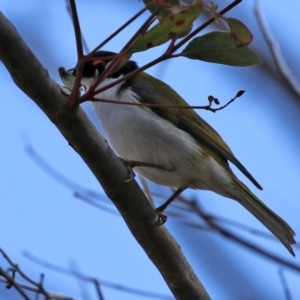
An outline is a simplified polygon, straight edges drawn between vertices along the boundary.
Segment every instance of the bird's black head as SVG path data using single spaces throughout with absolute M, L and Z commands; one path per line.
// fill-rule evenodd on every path
M 92 61 L 87 62 L 84 66 L 83 73 L 83 77 L 88 78 L 94 77 L 95 75 L 95 71 L 97 70 L 99 74 L 100 75 L 105 69 L 107 64 L 112 61 L 112 60 L 116 54 L 116 53 L 108 51 L 104 51 L 100 50 L 102 51 L 98 51 L 91 57 L 95 59 Z M 109 77 L 113 78 L 117 78 L 121 75 L 125 75 L 133 71 L 138 68 L 137 63 L 134 61 L 129 60 L 131 61 L 126 62 L 123 66 L 114 73 L 109 76 Z M 74 77 L 76 74 L 76 67 L 73 72 Z

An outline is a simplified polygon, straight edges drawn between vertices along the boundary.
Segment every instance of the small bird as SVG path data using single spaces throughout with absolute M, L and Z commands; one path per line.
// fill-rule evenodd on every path
M 123 105 L 101 102 L 93 102 L 93 106 L 110 145 L 119 157 L 125 161 L 136 161 L 142 164 L 134 169 L 142 176 L 160 185 L 177 188 L 175 194 L 163 205 L 156 210 L 161 213 L 184 189 L 189 188 L 213 191 L 218 194 L 237 201 L 251 213 L 275 235 L 294 257 L 295 256 L 291 244 L 295 243 L 293 230 L 285 221 L 271 210 L 246 187 L 235 175 L 230 168 L 228 161 L 235 165 L 257 188 L 262 189 L 260 185 L 234 155 L 228 146 L 216 131 L 192 109 L 169 108 Z M 168 105 L 179 105 L 188 106 L 187 102 L 168 85 L 144 72 L 140 72 L 129 79 L 97 94 L 95 98 L 129 102 Z M 99 77 L 115 57 L 116 53 L 105 51 L 98 51 L 93 56 L 94 60 L 86 63 L 83 69 L 83 77 L 81 83 L 87 91 L 95 80 L 95 76 Z M 130 60 L 98 85 L 97 89 L 104 87 L 139 68 L 135 61 Z M 76 74 L 75 67 L 72 74 Z

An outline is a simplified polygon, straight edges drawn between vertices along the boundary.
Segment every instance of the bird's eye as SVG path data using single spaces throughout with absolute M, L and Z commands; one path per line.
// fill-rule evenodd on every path
M 105 68 L 106 63 L 102 60 L 98 59 L 99 60 L 94 60 L 92 63 L 93 66 L 97 68 Z

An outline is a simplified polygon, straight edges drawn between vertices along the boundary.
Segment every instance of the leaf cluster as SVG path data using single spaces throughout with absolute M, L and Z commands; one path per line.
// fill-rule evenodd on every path
M 249 66 L 261 64 L 261 59 L 248 47 L 253 38 L 251 32 L 243 22 L 234 18 L 227 18 L 223 15 L 243 0 L 236 0 L 217 13 L 217 7 L 211 2 L 205 3 L 201 0 L 194 0 L 192 4 L 186 4 L 179 0 L 143 0 L 145 7 L 129 20 L 115 32 L 101 43 L 92 51 L 86 55 L 83 54 L 80 28 L 76 10 L 75 2 L 70 1 L 77 45 L 78 59 L 75 78 L 60 67 L 60 75 L 62 80 L 71 91 L 68 103 L 69 108 L 74 109 L 81 103 L 89 100 L 96 101 L 96 95 L 128 79 L 160 62 L 171 58 L 180 57 L 196 60 L 233 66 Z M 151 14 L 143 24 L 116 55 L 108 58 L 111 62 L 101 74 L 95 74 L 95 82 L 82 96 L 78 98 L 83 67 L 86 62 L 92 60 L 93 54 L 100 49 L 131 23 L 141 16 L 147 9 Z M 101 88 L 97 88 L 102 81 L 122 67 L 131 57 L 135 53 L 144 51 L 164 44 L 168 45 L 166 51 L 160 56 L 147 64 L 106 86 Z M 212 31 L 202 35 L 198 34 L 213 22 L 227 30 Z M 204 11 L 212 17 L 201 24 L 199 21 Z

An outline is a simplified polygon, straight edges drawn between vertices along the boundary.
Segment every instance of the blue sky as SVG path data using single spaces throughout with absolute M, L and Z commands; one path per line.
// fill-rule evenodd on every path
M 4 66 L 0 64 L 2 103 L 0 114 L 1 124 L 0 137 L 2 141 L 0 149 L 0 216 L 1 224 L 0 247 L 31 276 L 37 279 L 40 273 L 46 273 L 46 289 L 83 299 L 81 287 L 75 279 L 50 271 L 31 262 L 22 255 L 24 250 L 46 261 L 68 268 L 75 262 L 83 273 L 111 282 L 161 294 L 171 295 L 160 275 L 132 236 L 121 218 L 94 208 L 75 198 L 74 191 L 52 178 L 31 159 L 25 149 L 27 143 L 56 170 L 79 185 L 103 194 L 100 186 L 89 170 L 39 108 L 15 86 Z M 152 68 L 148 72 L 168 83 L 192 105 L 206 104 L 207 95 L 213 95 L 224 103 L 234 96 L 238 90 L 246 90 L 245 94 L 226 109 L 215 114 L 204 111 L 198 111 L 222 136 L 238 158 L 249 170 L 263 187 L 263 191 L 256 190 L 246 178 L 233 168 L 241 179 L 270 207 L 287 221 L 296 232 L 300 232 L 299 210 L 300 178 L 299 152 L 300 148 L 300 118 L 299 99 L 283 85 L 279 75 L 270 76 L 260 67 L 236 68 L 187 60 L 181 58 Z M 278 276 L 279 266 L 243 249 L 212 232 L 199 231 L 186 227 L 171 216 L 166 225 L 178 242 L 213 299 L 284 299 L 283 289 Z M 2 0 L 0 6 L 2 11 L 12 22 L 28 45 L 47 69 L 54 80 L 60 83 L 57 69 L 61 66 L 70 69 L 76 62 L 76 49 L 72 26 L 64 1 L 20 1 Z M 83 34 L 90 48 L 94 47 L 142 7 L 142 3 L 137 1 L 115 1 L 104 4 L 97 1 L 78 1 L 78 8 Z M 300 78 L 298 28 L 299 3 L 295 0 L 286 7 L 280 2 L 264 1 L 264 10 L 271 29 L 295 75 Z M 208 212 L 226 217 L 265 232 L 265 228 L 237 203 L 208 192 L 198 191 L 189 191 L 184 195 L 197 198 Z M 265 65 L 269 66 L 272 74 L 277 72 L 260 33 L 253 12 L 253 1 L 245 1 L 227 15 L 240 18 L 254 33 L 253 48 L 262 50 Z M 280 243 L 236 230 L 239 234 L 294 263 L 298 263 L 298 258 L 293 259 Z M 294 300 L 300 297 L 299 274 L 287 269 L 283 270 Z M 141 19 L 108 45 L 105 50 L 118 51 L 142 20 Z M 142 299 L 144 298 L 103 287 L 105 299 Z M 155 49 L 146 54 L 141 52 L 133 57 L 141 65 L 151 60 L 162 49 Z M 0 294 L 6 299 L 20 299 L 17 293 L 6 291 L 0 283 Z M 89 103 L 83 107 L 98 126 Z M 150 185 L 167 197 L 170 190 Z M 90 299 L 96 299 L 94 289 L 89 286 Z M 109 207 L 113 207 L 102 195 L 102 201 Z M 0 266 L 5 267 L 4 261 L 0 257 Z M 300 253 L 296 247 L 296 255 Z

